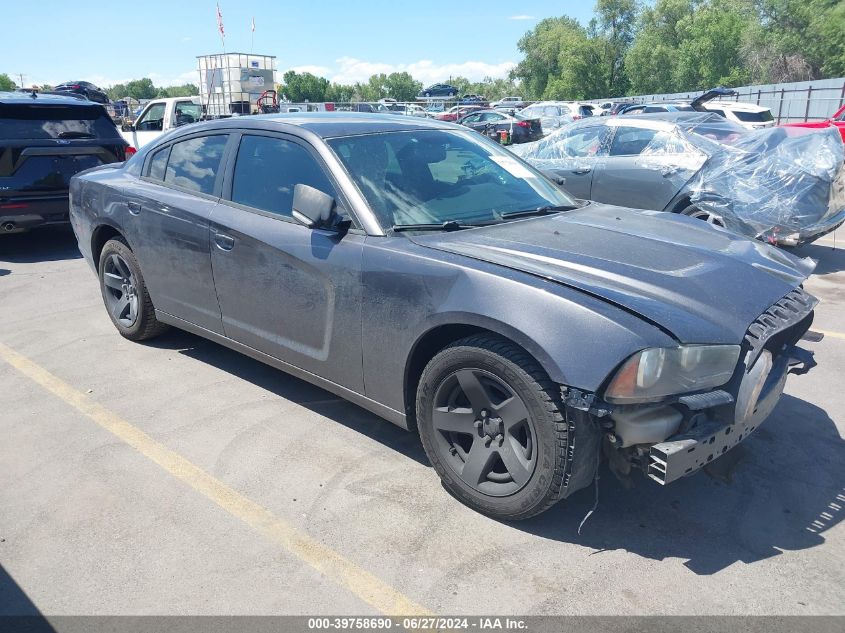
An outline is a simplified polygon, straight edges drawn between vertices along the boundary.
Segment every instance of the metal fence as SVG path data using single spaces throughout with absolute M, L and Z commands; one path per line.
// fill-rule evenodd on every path
M 723 100 L 733 100 L 753 103 L 770 108 L 778 124 L 792 122 L 829 119 L 845 101 L 845 77 L 824 80 L 737 87 L 738 96 Z M 629 98 L 636 103 L 644 102 L 678 100 L 691 100 L 702 92 L 687 92 L 670 94 L 640 95 Z

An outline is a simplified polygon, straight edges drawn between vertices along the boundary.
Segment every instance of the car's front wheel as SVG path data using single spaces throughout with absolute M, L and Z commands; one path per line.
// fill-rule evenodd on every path
M 128 339 L 135 341 L 145 340 L 158 335 L 167 329 L 166 325 L 157 321 L 153 304 L 148 292 L 136 257 L 123 238 L 115 238 L 107 241 L 101 252 L 99 262 L 99 274 L 101 291 L 106 308 L 113 323 L 121 335 Z
M 425 451 L 447 490 L 465 504 L 487 515 L 506 520 L 524 519 L 544 511 L 560 498 L 564 490 L 564 476 L 570 459 L 567 426 L 561 411 L 558 388 L 531 356 L 510 341 L 491 335 L 477 335 L 460 340 L 438 353 L 424 369 L 417 393 L 417 422 Z

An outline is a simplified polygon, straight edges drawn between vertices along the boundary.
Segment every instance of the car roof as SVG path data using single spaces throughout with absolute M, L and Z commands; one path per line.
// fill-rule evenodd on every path
M 26 93 L 18 92 L 0 92 L 0 103 L 12 105 L 42 104 L 65 105 L 71 105 L 85 107 L 95 107 L 102 108 L 101 104 L 83 99 L 81 99 L 76 96 L 45 93 L 37 93 L 34 97 L 31 92 Z
M 236 128 L 275 131 L 294 131 L 293 128 L 303 129 L 323 139 L 355 135 L 428 129 L 463 129 L 450 123 L 419 117 L 405 117 L 392 114 L 346 112 L 325 112 L 303 113 L 302 112 L 235 117 L 193 124 L 184 128 L 185 132 L 194 133 L 205 130 Z

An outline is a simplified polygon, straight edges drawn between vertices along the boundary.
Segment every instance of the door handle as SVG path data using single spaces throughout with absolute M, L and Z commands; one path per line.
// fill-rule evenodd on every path
M 218 248 L 224 251 L 231 251 L 235 245 L 235 241 L 233 237 L 224 234 L 218 233 L 214 233 L 214 239 L 215 243 Z
M 592 167 L 582 167 L 572 170 L 572 173 L 577 175 L 581 175 L 589 173 L 592 171 Z
M 128 207 L 129 213 L 133 215 L 133 216 L 137 216 L 141 211 L 142 205 L 137 202 L 128 202 Z

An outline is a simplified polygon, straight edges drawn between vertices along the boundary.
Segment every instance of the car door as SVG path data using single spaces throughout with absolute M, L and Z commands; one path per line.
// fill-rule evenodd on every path
M 222 333 L 222 321 L 212 275 L 209 239 L 209 220 L 219 197 L 222 184 L 222 161 L 230 135 L 223 133 L 197 135 L 181 139 L 154 151 L 147 157 L 139 179 L 131 181 L 124 191 L 127 202 L 127 212 L 123 227 L 140 263 L 150 294 L 157 309 L 213 332 Z
M 690 148 L 674 132 L 644 125 L 620 125 L 616 127 L 606 159 L 595 169 L 592 188 L 592 199 L 604 203 L 643 209 L 663 210 L 700 165 L 689 160 L 694 150 Z
M 240 137 L 238 148 L 228 168 L 224 195 L 212 218 L 212 266 L 226 337 L 351 389 L 362 390 L 361 351 L 361 267 L 364 233 L 354 228 L 344 233 L 306 227 L 291 218 L 294 185 L 307 184 L 336 198 L 339 209 L 349 208 L 337 195 L 337 188 L 314 148 L 298 138 L 281 134 L 251 132 Z
M 167 107 L 165 103 L 152 103 L 143 111 L 133 127 L 132 135 L 134 148 L 139 149 L 162 134 L 164 127 L 164 123 Z
M 532 162 L 540 169 L 554 175 L 568 192 L 578 199 L 592 199 L 591 195 L 594 170 L 606 156 L 608 139 L 610 135 L 607 127 L 603 125 L 582 125 L 568 131 L 550 148 L 551 152 L 547 158 Z

